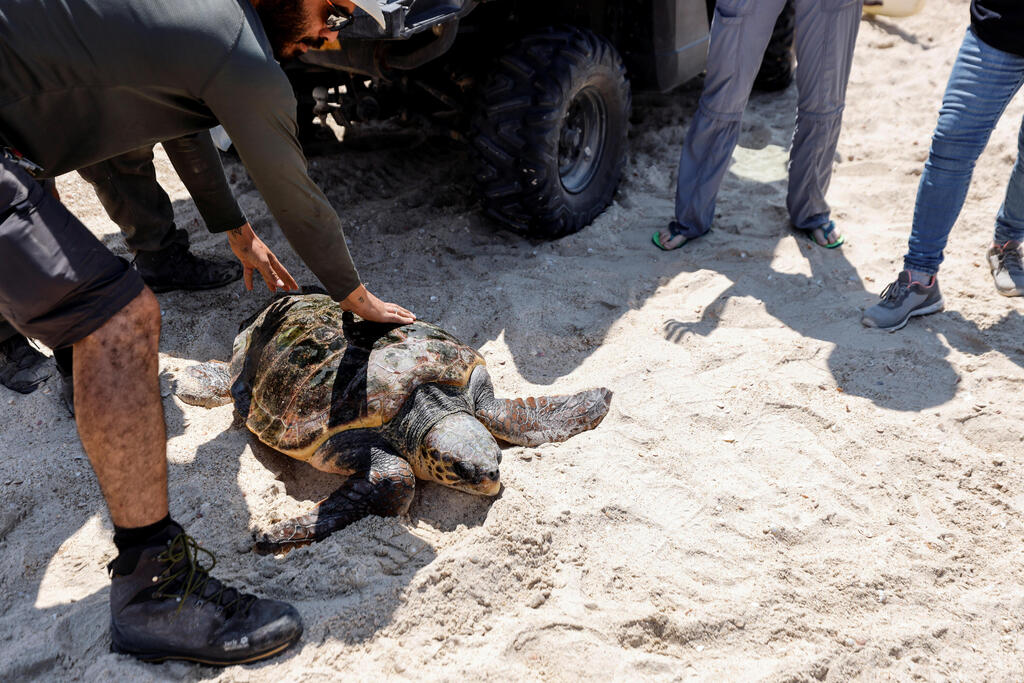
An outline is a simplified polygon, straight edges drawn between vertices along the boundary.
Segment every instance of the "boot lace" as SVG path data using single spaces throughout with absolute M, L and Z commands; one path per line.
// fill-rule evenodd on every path
M 209 575 L 216 564 L 216 558 L 211 552 L 202 547 L 191 537 L 181 532 L 156 559 L 167 564 L 167 568 L 155 579 L 158 583 L 152 595 L 157 598 L 173 598 L 179 602 L 178 611 L 182 609 L 188 596 L 195 595 L 198 599 L 197 607 L 206 602 L 213 603 L 223 608 L 229 617 L 236 613 L 246 613 L 257 598 L 252 595 L 244 594 Z M 200 559 L 202 554 L 210 563 L 206 566 Z
M 999 263 L 1000 267 L 1012 275 L 1020 275 L 1024 274 L 1024 262 L 1022 262 L 1022 252 L 1020 243 L 1008 242 L 997 249 Z

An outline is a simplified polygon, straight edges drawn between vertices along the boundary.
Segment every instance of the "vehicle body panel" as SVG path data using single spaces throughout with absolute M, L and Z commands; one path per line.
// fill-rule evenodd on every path
M 494 39 L 488 42 L 495 49 L 533 30 L 552 25 L 567 24 L 589 29 L 608 38 L 624 58 L 634 89 L 669 91 L 703 72 L 707 51 L 709 30 L 706 0 L 523 0 L 391 0 L 382 5 L 387 28 L 382 30 L 369 15 L 359 12 L 339 34 L 339 39 L 303 56 L 302 61 L 317 66 L 377 77 L 383 77 L 389 69 L 414 68 L 447 52 L 455 38 L 451 31 L 485 32 Z M 429 44 L 443 39 L 449 42 L 441 48 Z M 419 59 L 409 59 L 410 55 L 422 53 Z

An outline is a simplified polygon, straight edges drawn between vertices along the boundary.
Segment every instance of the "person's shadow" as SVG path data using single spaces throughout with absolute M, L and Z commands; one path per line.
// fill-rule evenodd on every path
M 771 242 L 762 238 L 744 239 L 746 258 L 737 258 L 737 249 L 723 246 L 730 237 L 708 238 L 702 245 L 692 245 L 696 259 L 715 250 L 714 269 L 729 278 L 733 283 L 702 311 L 698 319 L 671 318 L 664 323 L 664 336 L 671 341 L 683 344 L 690 335 L 708 337 L 721 323 L 723 312 L 731 300 L 750 296 L 761 301 L 769 314 L 805 337 L 835 344 L 826 361 L 837 386 L 850 395 L 862 396 L 885 408 L 914 412 L 944 403 L 953 397 L 961 379 L 948 360 L 949 348 L 940 338 L 962 353 L 979 356 L 994 350 L 1024 368 L 1024 316 L 1012 309 L 991 326 L 983 327 L 953 310 L 911 320 L 905 328 L 893 334 L 863 327 L 860 322 L 861 307 L 874 302 L 865 291 L 858 274 L 839 249 L 827 254 L 815 246 L 805 253 L 812 275 L 781 273 L 769 265 L 774 252 L 765 245 L 753 246 L 752 242 Z M 794 306 L 794 297 L 800 297 L 807 305 Z M 705 267 L 711 259 L 702 262 Z
M 960 378 L 948 359 L 949 349 L 940 336 L 962 353 L 978 355 L 994 349 L 1024 367 L 1021 341 L 1024 331 L 1021 316 L 1014 310 L 996 324 L 984 329 L 954 311 L 914 319 L 896 335 L 866 328 L 860 322 L 862 309 L 878 301 L 874 296 L 886 283 L 874 283 L 869 293 L 856 269 L 849 261 L 843 247 L 828 251 L 790 230 L 785 206 L 786 178 L 761 181 L 737 174 L 735 164 L 724 182 L 741 185 L 742 191 L 731 193 L 732 201 L 720 202 L 713 232 L 679 251 L 675 273 L 708 269 L 725 276 L 732 283 L 712 301 L 701 306 L 696 316 L 679 316 L 664 321 L 664 338 L 679 344 L 689 344 L 692 337 L 707 337 L 721 326 L 730 306 L 747 297 L 762 303 L 766 312 L 803 337 L 833 344 L 825 362 L 837 386 L 848 394 L 865 397 L 886 408 L 911 412 L 942 404 L 954 396 Z M 740 139 L 737 155 L 774 145 L 788 151 L 792 125 L 782 125 L 784 113 L 769 118 L 769 125 L 746 125 Z M 736 204 L 738 196 L 775 206 L 774 219 L 767 225 L 744 220 L 743 207 Z M 837 220 L 849 241 L 857 240 L 857 224 Z M 793 257 L 793 247 L 782 242 L 796 239 L 803 264 Z M 786 264 L 785 272 L 772 265 L 780 261 Z
M 818 246 L 800 247 L 811 269 L 811 275 L 780 272 L 770 266 L 774 254 L 772 238 L 744 235 L 744 251 L 725 245 L 736 236 L 709 236 L 694 252 L 695 257 L 715 251 L 717 258 L 704 260 L 703 264 L 726 276 L 732 283 L 693 320 L 671 318 L 664 323 L 664 336 L 671 341 L 684 345 L 692 335 L 707 337 L 720 326 L 726 307 L 734 300 L 748 297 L 761 301 L 767 313 L 804 337 L 834 344 L 826 362 L 836 385 L 848 394 L 866 397 L 881 406 L 898 410 L 915 411 L 943 403 L 953 396 L 959 378 L 946 358 L 948 351 L 934 335 L 925 329 L 914 328 L 900 338 L 864 328 L 859 321 L 860 312 L 849 303 L 865 290 L 859 276 L 840 249 L 827 252 Z M 921 392 L 920 386 L 929 386 L 928 392 Z
M 253 511 L 277 498 L 276 481 L 301 500 L 313 500 L 338 486 L 338 477 L 324 475 L 261 444 L 237 421 L 188 452 L 188 459 L 169 458 L 169 497 L 172 517 L 217 556 L 215 576 L 235 586 L 265 597 L 290 601 L 307 617 L 304 642 L 317 642 L 329 637 L 355 644 L 370 639 L 390 622 L 390 615 L 401 605 L 402 587 L 437 556 L 432 545 L 408 531 L 409 520 L 375 518 L 359 522 L 324 541 L 280 557 L 253 555 Z M 111 674 L 118 679 L 148 679 L 152 674 L 196 681 L 218 677 L 217 669 L 177 661 L 155 666 L 109 653 L 109 581 L 103 564 L 112 558 L 109 540 L 112 531 L 98 487 L 93 485 L 63 505 L 59 519 L 46 519 L 32 511 L 38 491 L 9 495 L 0 508 L 0 587 L 7 599 L 0 616 L 0 681 L 63 677 L 66 667 L 75 666 L 88 680 Z M 453 524 L 480 524 L 487 518 L 488 503 L 438 487 L 417 494 L 413 512 L 432 511 Z M 82 477 L 94 476 L 76 445 L 71 467 L 57 462 L 70 456 L 59 451 L 35 458 L 35 468 L 46 472 L 46 485 L 54 498 L 67 497 L 62 491 L 82 491 Z M 316 618 L 333 604 L 339 612 L 373 612 L 380 619 L 376 625 L 344 628 L 330 619 Z M 253 489 L 242 486 L 242 451 L 250 444 L 258 461 L 267 464 L 269 472 Z M 164 400 L 170 439 L 181 435 L 187 419 L 173 398 Z M 74 423 L 66 420 L 56 428 L 66 431 L 69 441 L 74 435 Z M 466 498 L 449 509 L 447 493 Z M 353 571 L 347 584 L 335 575 Z M 67 576 L 79 577 L 81 583 L 63 584 Z M 302 648 L 294 648 L 281 657 L 294 657 Z M 54 411 L 64 409 L 46 396 Z M 32 538 L 56 539 L 41 543 Z

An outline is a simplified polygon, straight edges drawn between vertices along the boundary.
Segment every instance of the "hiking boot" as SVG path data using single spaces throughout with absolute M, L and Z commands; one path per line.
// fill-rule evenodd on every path
M 898 275 L 897 280 L 889 284 L 880 295 L 881 301 L 865 310 L 862 317 L 862 325 L 888 331 L 895 331 L 905 326 L 910 317 L 934 313 L 943 309 L 944 303 L 938 284 L 937 277 L 933 277 L 929 287 L 911 279 L 909 271 L 905 270 Z
M 175 525 L 179 533 L 164 544 L 142 549 L 134 570 L 124 574 L 117 574 L 118 559 L 107 565 L 112 577 L 110 596 L 112 651 L 152 662 L 177 659 L 221 666 L 251 662 L 277 654 L 297 641 L 303 630 L 301 619 L 295 608 L 284 602 L 258 598 L 227 586 L 209 575 L 215 563 L 214 557 Z M 199 554 L 209 557 L 209 567 L 200 563 Z
M 997 291 L 1003 296 L 1021 296 L 1024 292 L 1024 263 L 1022 263 L 1022 246 L 1020 241 L 1009 241 L 1002 245 L 994 245 L 987 251 L 987 258 Z
M 0 344 L 0 384 L 14 391 L 24 394 L 29 394 L 36 390 L 51 374 L 46 366 L 47 357 L 34 347 L 27 338 L 20 334 L 16 334 Z
M 158 293 L 179 290 L 193 291 L 217 288 L 238 280 L 242 277 L 242 267 L 238 262 L 219 259 L 206 259 L 192 254 L 187 244 L 174 244 L 161 250 L 152 252 L 138 251 L 134 261 L 135 266 L 143 280 L 154 293 Z

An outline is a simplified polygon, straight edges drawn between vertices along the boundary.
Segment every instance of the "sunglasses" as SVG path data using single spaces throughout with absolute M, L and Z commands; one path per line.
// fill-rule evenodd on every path
M 351 12 L 346 8 L 336 5 L 330 0 L 325 0 L 328 7 L 328 15 L 325 23 L 329 31 L 338 31 L 344 27 L 352 20 L 353 16 Z

